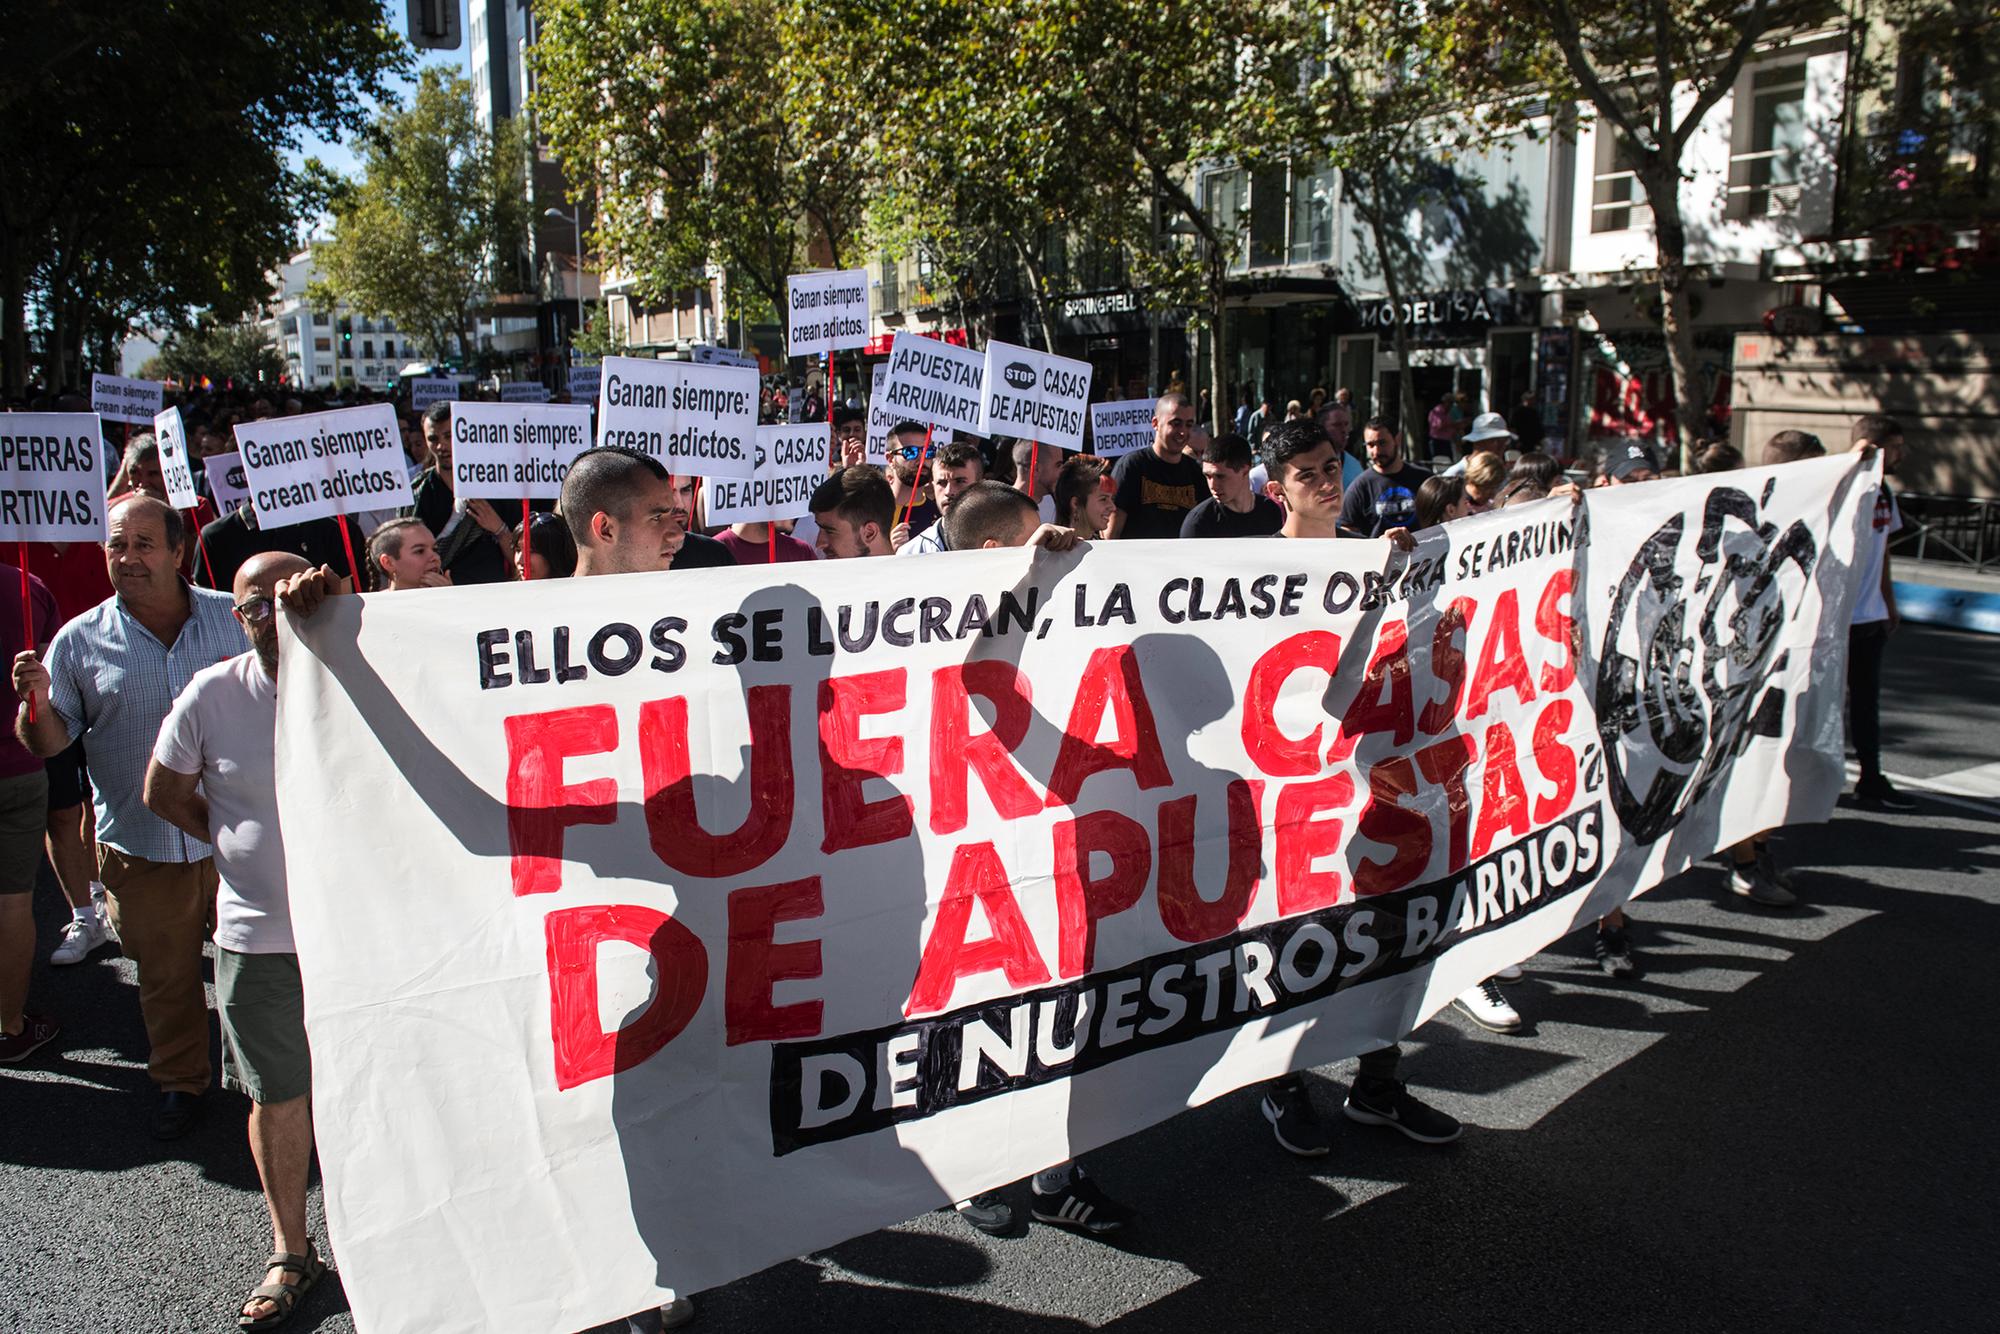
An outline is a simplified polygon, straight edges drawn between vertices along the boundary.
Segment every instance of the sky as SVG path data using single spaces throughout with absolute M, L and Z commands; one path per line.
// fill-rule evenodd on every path
M 353 176 L 359 169 L 358 159 L 348 145 L 306 135 L 299 148 L 286 155 L 288 164 L 296 170 L 308 158 L 317 157 L 329 168 L 343 175 Z M 460 0 L 461 42 L 456 50 L 418 50 L 418 61 L 409 78 L 397 82 L 398 91 L 406 94 L 414 88 L 417 76 L 425 68 L 438 67 L 454 69 L 461 73 L 469 73 L 469 55 L 466 40 L 469 33 L 464 0 Z M 407 32 L 406 0 L 385 0 L 391 23 L 398 32 Z

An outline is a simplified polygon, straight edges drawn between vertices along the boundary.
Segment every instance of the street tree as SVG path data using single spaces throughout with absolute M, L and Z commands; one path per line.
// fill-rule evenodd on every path
M 232 380 L 239 382 L 277 381 L 285 372 L 284 361 L 260 325 L 221 321 L 207 314 L 189 328 L 171 333 L 163 342 L 159 352 L 143 369 L 148 378 L 170 378 L 189 385 L 206 380 L 219 384 Z
M 747 290 L 731 302 L 784 310 L 786 279 L 791 273 L 852 258 L 862 216 L 861 177 L 849 136 L 810 138 L 786 111 L 777 72 L 781 0 L 553 0 L 537 7 L 535 106 L 544 132 L 575 188 L 595 197 L 593 247 L 630 279 L 642 300 L 664 300 L 705 282 L 711 265 L 723 265 L 732 284 Z
M 1676 403 L 1675 426 L 1683 448 L 1705 432 L 1704 395 L 1698 378 L 1689 301 L 1689 237 L 1682 192 L 1685 150 L 1705 117 L 1729 94 L 1751 53 L 1782 34 L 1822 22 L 1838 12 L 1822 0 L 1548 0 L 1527 7 L 1487 0 L 1493 33 L 1513 32 L 1526 39 L 1541 83 L 1554 99 L 1584 101 L 1595 113 L 1597 133 L 1611 135 L 1620 161 L 1631 173 L 1651 214 L 1663 331 Z
M 329 187 L 334 235 L 316 251 L 325 276 L 308 294 L 326 308 L 342 300 L 366 316 L 390 318 L 433 358 L 448 357 L 454 345 L 471 356 L 475 313 L 492 296 L 530 289 L 524 254 L 531 223 L 531 206 L 525 188 L 528 148 L 523 128 L 514 120 L 489 135 L 474 118 L 471 81 L 454 72 L 433 68 L 424 70 L 409 106 L 385 109 L 364 134 L 361 177 Z
M 309 5 L 267 0 L 190 0 L 172 5 L 133 5 L 104 0 L 23 0 L 7 9 L 7 40 L 0 45 L 0 158 L 7 166 L 7 188 L 0 192 L 0 385 L 18 395 L 29 379 L 29 316 L 42 325 L 43 379 L 53 387 L 77 382 L 87 344 L 114 348 L 132 322 L 180 327 L 200 308 L 244 313 L 264 296 L 264 275 L 289 252 L 306 201 L 283 159 L 305 131 L 336 139 L 361 126 L 368 101 L 388 95 L 388 81 L 410 58 L 374 0 L 329 0 Z

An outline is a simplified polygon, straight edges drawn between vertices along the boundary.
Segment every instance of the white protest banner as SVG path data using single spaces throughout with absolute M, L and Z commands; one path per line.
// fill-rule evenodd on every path
M 101 419 L 96 412 L 86 413 L 0 413 L 0 541 L 104 541 L 106 537 L 106 500 Z
M 594 404 L 598 398 L 601 375 L 601 363 L 594 361 L 573 362 L 569 368 L 567 384 L 572 402 Z
M 793 425 L 758 427 L 754 475 L 747 478 L 710 478 L 705 499 L 707 520 L 714 525 L 797 518 L 807 513 L 811 493 L 829 474 L 830 429 L 824 421 Z
M 758 374 L 745 368 L 609 356 L 603 360 L 598 419 L 598 445 L 631 448 L 650 455 L 676 473 L 713 477 L 748 477 L 753 471 L 759 392 Z
M 887 363 L 878 363 L 872 367 L 865 440 L 866 463 L 886 468 L 889 458 L 890 436 L 895 426 L 903 420 L 891 408 L 884 393 L 887 371 Z
M 983 436 L 1008 436 L 1075 450 L 1082 448 L 1092 370 L 1089 363 L 1000 342 L 992 342 L 986 347 L 979 433 Z
M 1096 403 L 1090 406 L 1092 440 L 1092 453 L 1099 458 L 1116 458 L 1151 446 L 1154 439 L 1153 419 L 1155 400 L 1144 399 Z
M 358 1329 L 570 1332 L 806 1254 L 1102 1146 L 1247 1084 L 1391 1044 L 1463 990 L 1756 830 L 1826 819 L 1841 788 L 1842 648 L 1879 469 L 1848 458 L 1599 490 L 1428 529 L 1408 555 L 1383 542 L 1233 540 L 1176 548 L 1100 542 L 1066 557 L 1020 549 L 788 566 L 466 588 L 440 601 L 338 598 L 281 630 L 277 780 L 332 1239 Z
M 177 509 L 192 510 L 200 504 L 200 496 L 193 479 L 192 462 L 181 414 L 177 407 L 157 413 L 151 421 L 158 448 L 158 457 L 167 491 L 168 503 Z
M 534 381 L 511 381 L 502 384 L 500 392 L 500 401 L 504 403 L 547 403 L 552 398 L 546 386 Z
M 249 484 L 239 450 L 208 455 L 203 461 L 204 473 L 215 505 L 219 513 L 227 514 L 237 505 L 249 498 Z
M 412 377 L 409 381 L 411 411 L 420 413 L 436 402 L 453 400 L 458 397 L 460 381 L 455 377 L 434 377 Z
M 724 365 L 757 368 L 759 363 L 756 357 L 732 349 L 707 345 L 698 345 L 690 350 L 690 358 L 698 364 L 713 365 Z
M 380 403 L 328 412 L 239 423 L 234 430 L 255 512 L 262 527 L 280 527 L 323 517 L 408 506 L 413 503 L 401 434 L 393 407 Z
M 91 392 L 92 408 L 102 419 L 149 426 L 163 407 L 163 383 L 156 381 L 134 379 L 102 374 L 93 374 Z
M 985 363 L 985 355 L 932 338 L 898 332 L 893 338 L 883 399 L 898 419 L 980 435 Z
M 865 345 L 869 335 L 868 272 L 859 269 L 795 274 L 788 276 L 788 347 L 792 356 L 815 356 Z
M 575 456 L 592 445 L 589 406 L 455 401 L 451 408 L 452 462 L 455 495 L 493 500 L 550 499 L 558 497 L 562 481 Z

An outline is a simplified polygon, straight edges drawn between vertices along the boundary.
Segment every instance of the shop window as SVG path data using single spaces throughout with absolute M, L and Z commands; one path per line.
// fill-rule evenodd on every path
M 1799 195 L 1799 169 L 1805 147 L 1806 64 L 1801 62 L 1755 69 L 1740 83 L 1732 126 L 1732 151 L 1727 216 L 1736 220 L 1791 212 Z
M 1624 153 L 1617 134 L 1611 125 L 1600 121 L 1596 128 L 1596 162 L 1592 209 L 1591 232 L 1599 233 L 1650 227 L 1651 214 L 1629 155 Z

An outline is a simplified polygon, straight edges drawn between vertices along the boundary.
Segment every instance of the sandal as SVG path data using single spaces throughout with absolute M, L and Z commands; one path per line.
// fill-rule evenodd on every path
M 327 1269 L 327 1265 L 316 1253 L 316 1248 L 309 1243 L 308 1252 L 302 1255 L 275 1251 L 267 1261 L 264 1270 L 278 1269 L 282 1273 L 299 1275 L 297 1283 L 271 1282 L 257 1285 L 239 1306 L 238 1321 L 240 1330 L 257 1331 L 272 1329 L 289 1319 L 300 1301 Z M 242 1307 L 259 1300 L 270 1302 L 277 1308 L 264 1316 L 254 1317 L 242 1312 Z

